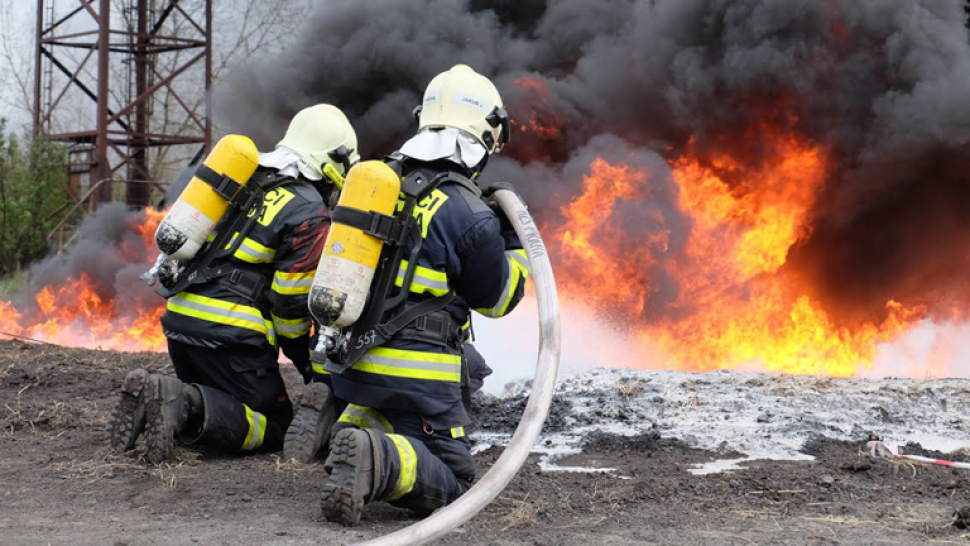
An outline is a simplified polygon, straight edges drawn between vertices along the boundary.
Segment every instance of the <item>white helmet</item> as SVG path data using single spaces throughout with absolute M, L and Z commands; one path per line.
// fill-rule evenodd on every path
M 344 113 L 336 107 L 328 104 L 318 104 L 304 109 L 297 113 L 291 121 L 284 137 L 277 145 L 277 149 L 284 147 L 295 152 L 307 163 L 310 168 L 322 175 L 325 164 L 331 164 L 341 176 L 345 176 L 350 167 L 359 161 L 356 133 Z
M 499 92 L 489 79 L 477 73 L 467 65 L 459 64 L 433 78 L 427 87 L 421 105 L 416 108 L 414 113 L 419 123 L 419 129 L 441 127 L 453 127 L 468 133 L 484 146 L 489 153 L 498 152 L 509 141 L 510 133 L 509 119 Z

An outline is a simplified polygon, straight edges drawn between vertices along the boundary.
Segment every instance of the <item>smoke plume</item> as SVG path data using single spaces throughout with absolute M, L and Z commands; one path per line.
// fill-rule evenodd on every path
M 795 269 L 831 313 L 846 320 L 877 317 L 891 298 L 939 311 L 970 296 L 963 279 L 970 264 L 970 69 L 970 50 L 963 2 L 953 0 L 611 0 L 591 3 L 581 0 L 452 0 L 363 2 L 334 0 L 319 3 L 294 45 L 281 55 L 257 59 L 234 69 L 215 92 L 215 105 L 227 129 L 253 136 L 262 149 L 274 146 L 294 112 L 317 101 L 340 105 L 356 125 L 364 158 L 394 151 L 415 129 L 411 113 L 431 77 L 457 63 L 467 63 L 496 82 L 518 127 L 542 130 L 516 131 L 506 152 L 486 169 L 485 178 L 512 180 L 522 191 L 542 224 L 579 194 L 590 156 L 610 156 L 631 162 L 676 158 L 688 148 L 703 161 L 708 150 L 731 148 L 734 155 L 756 165 L 764 151 L 749 132 L 761 123 L 784 128 L 824 148 L 834 163 L 810 213 L 812 228 L 791 251 L 786 267 Z M 607 221 L 625 228 L 632 246 L 660 218 L 673 235 L 656 259 L 673 259 L 689 222 L 676 211 L 677 192 L 662 164 L 649 181 L 648 197 L 629 202 Z M 651 314 L 663 309 L 662 302 L 645 307 Z M 664 281 L 654 296 L 664 300 Z

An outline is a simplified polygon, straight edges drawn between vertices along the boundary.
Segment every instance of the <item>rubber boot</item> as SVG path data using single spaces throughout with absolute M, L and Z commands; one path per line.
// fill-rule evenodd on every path
M 176 378 L 152 374 L 148 382 L 145 392 L 147 422 L 146 427 L 149 461 L 155 465 L 174 458 L 175 442 L 175 435 L 187 422 L 189 414 L 189 400 L 184 391 L 184 387 L 195 388 L 184 384 Z
M 294 417 L 285 434 L 283 448 L 283 456 L 285 461 L 293 460 L 305 464 L 312 461 L 322 446 L 329 438 L 332 427 L 336 419 L 335 399 L 330 388 L 325 383 L 316 382 L 308 384 L 304 391 L 303 397 Z
M 383 451 L 380 445 L 379 433 L 353 428 L 348 428 L 338 432 L 332 441 L 331 450 L 324 467 L 330 474 L 324 486 L 321 498 L 322 513 L 328 521 L 342 523 L 349 526 L 355 526 L 359 523 L 364 505 L 377 499 L 377 490 L 381 481 Z
M 142 395 L 149 380 L 150 375 L 148 371 L 143 369 L 136 369 L 128 374 L 124 380 L 118 402 L 109 415 L 107 429 L 109 446 L 113 449 L 120 452 L 132 450 L 137 439 L 145 429 L 146 415 L 145 401 Z

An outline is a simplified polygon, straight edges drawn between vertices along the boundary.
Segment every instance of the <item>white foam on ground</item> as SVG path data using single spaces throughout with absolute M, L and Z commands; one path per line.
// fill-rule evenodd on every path
M 800 451 L 807 439 L 819 435 L 838 440 L 863 441 L 869 432 L 894 443 L 916 442 L 929 449 L 947 452 L 970 447 L 970 381 L 963 379 L 933 379 L 939 377 L 970 377 L 970 323 L 920 322 L 897 341 L 879 346 L 873 367 L 860 370 L 861 379 L 842 380 L 800 376 L 779 376 L 756 373 L 760 366 L 753 362 L 748 373 L 719 372 L 703 374 L 628 369 L 646 368 L 659 361 L 621 333 L 565 302 L 562 311 L 562 353 L 558 394 L 573 403 L 573 415 L 567 416 L 570 431 L 540 437 L 540 447 L 568 449 L 581 444 L 586 435 L 598 431 L 631 436 L 650 432 L 654 426 L 665 437 L 677 438 L 690 446 L 711 451 L 742 453 L 743 457 L 728 456 L 738 464 L 754 459 L 803 460 L 810 457 Z M 538 346 L 538 322 L 534 300 L 527 298 L 513 314 L 500 320 L 476 320 L 477 346 L 495 372 L 486 381 L 485 392 L 503 397 L 526 389 L 525 382 L 533 376 Z M 543 461 L 552 468 L 556 456 L 547 454 Z M 921 379 L 894 379 L 889 376 L 909 376 Z M 638 384 L 639 391 L 631 392 L 631 384 Z
M 820 435 L 831 439 L 862 442 L 871 434 L 896 443 L 918 442 L 926 448 L 947 452 L 970 447 L 970 381 L 959 379 L 916 380 L 906 379 L 836 379 L 722 372 L 702 374 L 621 370 L 596 370 L 563 378 L 557 391 L 573 408 L 565 418 L 566 430 L 542 435 L 534 451 L 544 455 L 543 463 L 545 469 L 562 470 L 554 462 L 565 454 L 574 453 L 589 435 L 598 432 L 629 436 L 659 432 L 663 437 L 679 439 L 691 447 L 725 454 L 724 460 L 695 468 L 698 473 L 740 468 L 745 462 L 758 459 L 805 460 L 812 458 L 801 451 L 806 441 Z

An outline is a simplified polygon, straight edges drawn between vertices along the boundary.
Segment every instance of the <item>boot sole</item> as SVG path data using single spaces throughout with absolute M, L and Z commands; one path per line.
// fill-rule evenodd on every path
M 156 464 L 172 459 L 174 455 L 174 434 L 170 427 L 165 427 L 165 418 L 163 412 L 163 403 L 159 391 L 161 378 L 156 377 L 148 383 L 145 394 L 146 400 L 146 441 L 148 449 L 148 458 L 151 463 Z
M 132 450 L 138 437 L 143 432 L 145 425 L 144 405 L 141 401 L 142 392 L 148 382 L 149 374 L 146 370 L 135 370 L 125 378 L 117 405 L 109 415 L 107 431 L 109 444 L 112 449 L 121 452 Z
M 339 433 L 334 439 L 327 465 L 332 467 L 332 472 L 325 484 L 321 496 L 321 506 L 324 517 L 329 521 L 342 523 L 349 526 L 355 526 L 359 523 L 365 500 L 359 482 L 362 482 L 360 468 L 364 458 L 372 456 L 360 442 L 371 442 L 366 433 L 358 434 L 356 429 L 347 429 Z
M 293 460 L 303 464 L 309 463 L 327 442 L 334 420 L 334 411 L 330 389 L 324 386 L 324 389 L 307 389 L 304 394 L 304 398 L 285 434 L 283 449 L 283 457 L 285 461 Z

